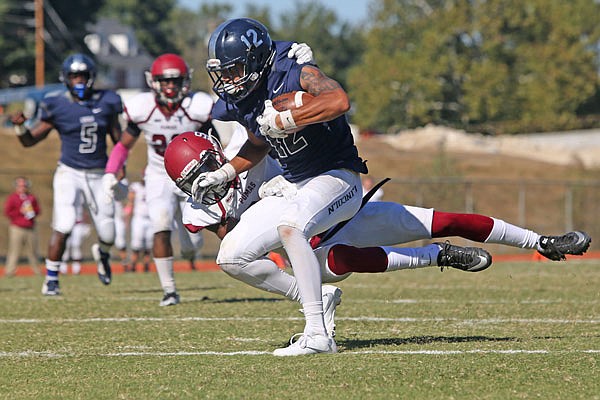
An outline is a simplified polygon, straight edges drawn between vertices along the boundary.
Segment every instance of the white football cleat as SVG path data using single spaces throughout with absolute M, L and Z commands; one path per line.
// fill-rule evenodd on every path
M 336 327 L 334 317 L 335 319 L 335 315 L 336 307 L 341 304 L 341 300 L 342 290 L 336 286 L 330 285 L 323 285 L 322 288 L 323 310 L 324 321 L 327 332 L 329 336 L 333 338 L 336 334 L 335 329 Z
M 169 293 L 165 293 L 163 298 L 159 304 L 161 306 L 169 306 L 176 305 L 180 303 L 180 296 L 175 292 L 171 292 Z
M 290 345 L 287 347 L 274 350 L 273 355 L 276 356 L 290 356 L 309 355 L 323 353 L 331 353 L 329 354 L 337 353 L 337 345 L 332 337 L 323 335 L 314 335 L 310 336 L 302 333 L 303 334 L 295 334 L 290 340 Z M 294 341 L 297 336 L 298 340 Z

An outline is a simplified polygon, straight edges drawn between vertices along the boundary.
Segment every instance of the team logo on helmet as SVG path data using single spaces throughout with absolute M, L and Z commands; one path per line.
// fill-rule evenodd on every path
M 239 18 L 227 21 L 221 24 L 210 37 L 208 48 L 209 56 L 206 68 L 213 82 L 213 90 L 221 99 L 234 104 L 250 95 L 268 73 L 273 63 L 275 54 L 274 45 L 265 26 L 255 20 L 247 18 Z

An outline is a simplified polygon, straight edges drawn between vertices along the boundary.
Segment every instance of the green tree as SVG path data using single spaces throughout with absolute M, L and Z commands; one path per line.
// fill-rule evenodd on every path
M 519 121 L 511 130 L 567 128 L 575 124 L 576 109 L 596 94 L 598 79 L 597 43 L 600 38 L 600 3 L 589 0 L 578 0 L 570 2 L 539 0 L 520 1 L 516 0 L 459 0 L 452 2 L 429 2 L 380 0 L 375 3 L 373 28 L 367 35 L 367 49 L 361 61 L 350 73 L 351 93 L 357 104 L 356 120 L 362 125 L 384 130 L 388 127 L 413 127 L 431 123 L 449 124 L 465 128 L 492 123 L 498 129 L 508 122 Z
M 9 76 L 14 74 L 26 77 L 30 84 L 33 79 L 34 63 L 33 28 L 28 24 L 27 19 L 32 18 L 33 13 L 24 8 L 20 1 L 13 0 L 0 2 L 0 53 L 2 56 L 0 59 L 0 88 L 5 88 L 10 86 Z
M 150 55 L 157 56 L 163 53 L 170 52 L 179 53 L 175 40 L 174 25 L 172 22 L 173 13 L 178 9 L 176 6 L 176 0 L 106 0 L 106 3 L 102 9 L 101 14 L 106 17 L 115 18 L 125 25 L 130 26 L 135 30 L 137 39 Z M 183 26 L 188 26 L 187 21 Z
M 312 48 L 317 64 L 326 74 L 339 81 L 343 86 L 347 88 L 347 75 L 349 68 L 359 61 L 364 48 L 363 30 L 359 27 L 340 21 L 335 12 L 315 0 L 302 2 L 296 0 L 295 7 L 291 12 L 280 15 L 277 19 L 278 24 L 274 25 L 268 21 L 258 18 L 268 26 L 272 37 L 277 40 L 288 40 L 308 43 Z
M 192 87 L 197 90 L 209 91 L 213 84 L 205 70 L 207 55 L 207 46 L 208 38 L 220 23 L 227 19 L 226 16 L 230 14 L 232 10 L 232 5 L 225 3 L 217 4 L 202 4 L 196 11 L 183 8 L 177 8 L 173 11 L 170 21 L 174 35 L 174 43 L 179 52 L 194 71 L 192 78 Z
M 56 82 L 62 62 L 68 53 L 75 52 L 82 52 L 87 49 L 82 40 L 87 33 L 85 26 L 94 20 L 103 1 L 91 0 L 82 0 L 77 2 L 77 7 L 73 7 L 73 2 L 69 0 L 54 0 L 44 2 L 45 52 L 45 70 L 47 82 Z M 8 77 L 13 74 L 17 74 L 25 76 L 29 85 L 34 84 L 35 68 L 35 48 L 33 0 L 5 0 L 0 3 L 0 53 L 2 57 L 0 61 L 0 87 L 8 87 Z

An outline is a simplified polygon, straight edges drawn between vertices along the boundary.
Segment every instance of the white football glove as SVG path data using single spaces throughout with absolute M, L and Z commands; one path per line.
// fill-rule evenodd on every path
M 102 184 L 103 190 L 105 194 L 105 199 L 107 203 L 112 202 L 115 196 L 115 188 L 118 184 L 118 181 L 114 173 L 105 173 L 102 178 Z
M 295 196 L 297 192 L 296 186 L 292 183 L 288 181 L 281 175 L 278 175 L 267 182 L 263 182 L 259 189 L 259 197 L 262 199 L 266 197 L 271 196 L 283 197 L 287 200 L 291 200 Z
M 283 138 L 287 136 L 287 134 L 284 129 L 279 128 L 276 123 L 276 118 L 280 113 L 274 109 L 271 100 L 265 100 L 265 108 L 262 114 L 256 118 L 259 125 L 260 132 L 265 136 L 268 136 L 272 138 Z
M 235 169 L 233 167 L 230 163 L 226 163 L 220 168 L 214 171 L 202 173 L 193 181 L 191 191 L 193 200 L 198 203 L 201 203 L 204 196 L 211 189 L 219 187 L 234 179 L 236 175 Z
M 313 54 L 312 49 L 305 43 L 293 43 L 288 53 L 288 58 L 296 58 L 296 64 L 314 63 Z

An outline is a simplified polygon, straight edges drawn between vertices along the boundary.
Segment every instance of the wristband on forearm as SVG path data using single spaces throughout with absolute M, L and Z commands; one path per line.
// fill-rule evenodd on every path
M 226 163 L 219 169 L 221 170 L 225 173 L 227 178 L 226 182 L 232 181 L 237 175 L 235 169 L 231 163 Z
M 279 113 L 281 121 L 283 126 L 283 130 L 286 131 L 297 128 L 297 126 L 291 113 L 291 110 L 287 110 Z

